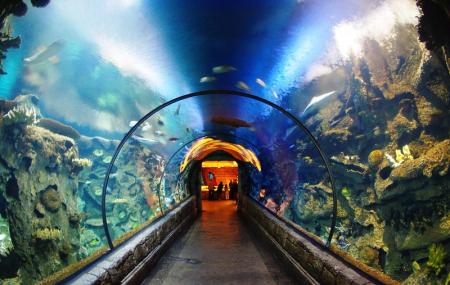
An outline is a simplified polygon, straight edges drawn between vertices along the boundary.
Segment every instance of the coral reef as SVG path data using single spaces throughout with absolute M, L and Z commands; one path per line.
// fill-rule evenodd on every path
M 82 168 L 87 167 L 91 167 L 92 165 L 92 161 L 90 159 L 84 158 L 76 158 L 72 159 L 72 164 L 76 167 L 80 167 Z
M 113 239 L 116 239 L 133 229 L 137 228 L 145 222 L 151 220 L 160 215 L 159 201 L 155 193 L 159 180 L 157 175 L 161 175 L 161 157 L 138 144 L 129 144 L 124 147 L 121 154 L 115 162 L 114 169 L 109 181 L 106 199 L 108 223 Z M 100 210 L 103 181 L 106 171 L 112 158 L 112 154 L 118 142 L 104 139 L 99 137 L 91 138 L 82 136 L 79 142 L 80 154 L 92 162 L 90 169 L 84 168 L 79 172 L 79 200 L 84 202 L 78 204 L 78 211 L 89 213 L 89 217 L 80 221 L 80 225 L 83 229 L 81 236 L 81 245 L 82 251 L 79 256 L 87 256 L 104 245 L 103 233 L 103 223 Z
M 44 228 L 40 229 L 36 229 L 33 233 L 33 237 L 37 239 L 45 241 L 48 240 L 59 240 L 61 237 L 61 231 L 58 229 L 47 228 Z
M 78 177 L 73 171 L 72 160 L 78 158 L 78 151 L 74 142 L 71 138 L 59 135 L 32 124 L 35 119 L 35 115 L 40 112 L 36 109 L 30 116 L 26 115 L 34 98 L 29 96 L 19 96 L 6 108 L 2 109 L 7 113 L 15 109 L 14 113 L 21 112 L 22 119 L 18 120 L 10 118 L 10 122 L 25 122 L 30 123 L 24 128 L 11 128 L 8 122 L 6 125 L 3 117 L 0 126 L 0 191 L 4 213 L 8 224 L 13 247 L 11 258 L 1 262 L 1 266 L 8 269 L 9 275 L 0 277 L 15 278 L 20 275 L 21 282 L 25 284 L 32 284 L 64 267 L 64 266 L 77 260 L 80 232 L 79 226 L 70 221 L 70 213 L 76 213 Z M 59 248 L 62 241 L 68 242 L 72 245 L 73 252 L 66 256 L 61 256 Z
M 446 255 L 445 248 L 441 245 L 443 244 L 432 244 L 429 248 L 429 255 L 428 260 L 426 264 L 435 274 L 437 277 L 445 267 L 445 259 Z
M 441 243 L 445 251 L 449 251 L 450 241 L 449 221 L 450 213 L 449 181 L 450 151 L 450 82 L 447 69 L 434 53 L 429 53 L 417 38 L 417 32 L 413 26 L 395 26 L 396 38 L 388 47 L 369 40 L 365 43 L 361 56 L 352 58 L 348 68 L 343 68 L 321 77 L 299 89 L 299 94 L 313 90 L 319 90 L 333 76 L 343 81 L 341 89 L 336 91 L 339 95 L 329 99 L 329 103 L 304 118 L 306 126 L 312 131 L 329 158 L 336 183 L 338 211 L 336 232 L 333 241 L 339 248 L 364 263 L 408 284 L 425 284 L 432 281 L 444 282 L 449 270 L 447 264 L 435 279 L 424 271 L 431 271 L 425 263 L 429 246 L 434 243 Z M 296 139 L 295 148 L 298 159 L 296 165 L 299 179 L 294 196 L 284 216 L 326 241 L 333 203 L 329 192 L 330 182 L 311 143 L 304 139 Z M 285 201 L 291 190 L 286 190 L 280 194 L 269 190 L 265 198 L 266 204 L 276 210 Z M 278 181 L 264 181 L 268 189 L 285 189 Z M 413 271 L 411 265 L 416 260 L 421 269 Z M 258 190 L 251 193 L 257 198 Z
M 29 125 L 37 123 L 37 117 L 36 112 L 34 108 L 18 107 L 14 107 L 14 108 L 4 115 L 2 121 L 5 126 L 22 125 Z

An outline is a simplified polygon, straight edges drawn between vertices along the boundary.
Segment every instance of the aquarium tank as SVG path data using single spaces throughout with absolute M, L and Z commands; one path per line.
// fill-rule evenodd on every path
M 291 0 L 245 1 L 41 0 L 3 0 L 0 4 L 0 284 L 51 284 L 81 269 L 162 216 L 192 195 L 185 182 L 191 166 L 190 156 L 195 150 L 206 155 L 209 149 L 226 147 L 248 163 L 251 184 L 247 194 L 280 218 L 311 236 L 334 252 L 368 270 L 405 284 L 448 284 L 450 280 L 450 178 L 450 68 L 450 3 L 442 0 Z M 116 157 L 115 151 L 126 134 Z M 170 100 L 194 93 L 176 101 Z

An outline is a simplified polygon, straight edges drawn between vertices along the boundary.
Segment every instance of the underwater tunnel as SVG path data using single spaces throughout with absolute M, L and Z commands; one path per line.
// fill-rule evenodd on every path
M 445 1 L 383 0 L 341 0 L 225 1 L 61 0 L 8 0 L 0 2 L 0 284 L 391 284 L 450 284 L 450 118 L 450 33 L 450 5 Z

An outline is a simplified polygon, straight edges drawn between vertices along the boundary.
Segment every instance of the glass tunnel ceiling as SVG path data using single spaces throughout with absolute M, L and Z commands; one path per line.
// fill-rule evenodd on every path
M 248 163 L 253 166 L 247 168 L 251 186 L 248 190 L 249 194 L 258 195 L 260 188 L 270 188 L 267 194 L 280 197 L 277 201 L 281 205 L 274 212 L 285 211 L 301 190 L 296 185 L 307 183 L 313 184 L 318 177 L 330 186 L 328 195 L 332 196 L 332 212 L 322 218 L 327 226 L 314 233 L 321 237 L 323 242 L 330 243 L 336 220 L 336 200 L 330 169 L 325 156 L 318 146 L 317 142 L 308 130 L 294 116 L 275 104 L 260 97 L 236 91 L 224 90 L 210 90 L 183 95 L 162 104 L 147 114 L 134 125 L 121 141 L 114 153 L 106 175 L 102 196 L 102 212 L 106 236 L 111 248 L 127 234 L 116 228 L 118 212 L 106 210 L 112 208 L 115 202 L 124 200 L 118 183 L 127 172 L 136 172 L 137 180 L 150 182 L 142 188 L 146 202 L 150 209 L 150 220 L 169 210 L 189 195 L 187 179 L 191 173 L 193 160 L 202 160 L 210 154 L 222 151 L 241 161 Z M 172 121 L 171 127 L 180 129 L 186 133 L 183 139 L 170 137 L 168 145 L 162 142 L 167 138 L 154 131 L 152 126 L 157 125 L 164 128 L 166 119 L 171 116 L 181 119 L 178 123 Z M 317 166 L 313 177 L 307 174 L 299 174 L 296 169 L 304 163 L 296 157 L 296 141 L 301 141 L 308 146 L 305 155 L 308 160 L 308 164 Z M 199 122 L 189 113 L 181 112 L 193 106 L 207 106 L 217 112 L 203 116 Z M 249 113 L 231 113 L 219 106 L 229 106 L 231 111 L 239 108 L 243 110 L 263 110 L 267 117 L 260 117 L 256 122 L 257 114 Z M 267 131 L 269 126 L 289 126 L 275 136 Z M 194 131 L 199 124 L 203 126 L 202 132 Z M 298 200 L 299 204 L 306 203 Z
M 330 96 L 338 96 L 345 88 L 339 77 L 339 70 L 350 58 L 361 54 L 362 44 L 367 34 L 361 27 L 377 30 L 368 37 L 381 42 L 395 35 L 395 24 L 416 24 L 418 11 L 412 1 L 320 1 L 241 1 L 230 3 L 218 1 L 196 1 L 192 3 L 181 1 L 150 2 L 134 0 L 108 1 L 56 1 L 44 9 L 31 8 L 26 17 L 15 20 L 14 27 L 24 40 L 20 51 L 11 51 L 4 65 L 8 71 L 8 76 L 0 78 L 0 97 L 10 97 L 24 89 L 40 93 L 45 114 L 78 126 L 87 134 L 112 136 L 118 138 L 128 130 L 131 122 L 135 121 L 162 102 L 186 93 L 208 89 L 230 89 L 246 91 L 280 104 L 300 117 L 313 96 L 335 92 Z M 234 108 L 226 105 L 195 105 L 181 112 L 195 113 L 204 118 L 222 108 L 231 117 L 238 113 L 262 114 L 262 110 Z M 28 59 L 47 47 L 49 60 L 38 64 L 20 64 L 23 59 Z M 304 89 L 311 80 L 325 74 L 333 74 L 325 83 Z M 387 16 L 389 21 L 377 22 L 378 16 Z M 37 27 L 46 33 L 36 33 L 32 27 Z M 184 136 L 179 132 L 173 136 Z

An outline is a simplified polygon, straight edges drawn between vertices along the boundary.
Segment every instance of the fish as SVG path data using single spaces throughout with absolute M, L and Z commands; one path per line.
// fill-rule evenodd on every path
M 216 81 L 216 77 L 212 76 L 205 76 L 201 77 L 199 82 L 202 83 L 208 83 Z
M 177 108 L 175 112 L 175 115 L 179 115 L 181 107 L 181 104 L 178 104 Z
M 221 66 L 216 66 L 212 68 L 213 73 L 219 74 L 224 73 L 232 72 L 237 70 L 236 68 L 230 65 L 219 65 Z
M 294 131 L 298 126 L 296 125 L 293 126 L 287 129 L 283 138 L 283 140 L 286 140 Z
M 188 126 L 186 129 L 186 132 L 190 133 L 191 130 Z
M 58 40 L 29 57 L 23 59 L 26 64 L 39 64 L 44 62 L 57 55 L 64 47 L 64 41 L 62 40 Z
M 54 64 L 56 64 L 60 62 L 60 57 L 56 55 L 51 57 L 47 60 L 51 63 Z
M 259 85 L 264 88 L 266 88 L 266 84 L 262 79 L 258 78 L 256 78 L 255 82 Z
M 237 119 L 238 118 L 233 118 L 218 116 L 214 116 L 211 120 L 212 123 L 223 125 L 227 125 L 236 128 L 243 127 L 247 128 L 251 128 L 252 126 L 251 124 L 243 120 Z
M 146 131 L 151 129 L 151 125 L 147 122 L 143 122 L 145 123 L 142 125 L 142 131 Z
M 235 86 L 236 87 L 238 88 L 246 91 L 250 91 L 251 89 L 246 83 L 242 81 L 238 81 Z
M 313 97 L 302 113 L 305 114 L 308 109 L 322 101 L 328 97 L 336 93 L 336 91 L 332 91 L 330 92 L 329 92 L 316 96 Z
M 150 129 L 151 129 L 151 125 L 147 122 L 144 122 L 141 127 L 142 127 L 142 131 L 146 131 Z M 139 122 L 137 121 L 130 121 L 129 123 L 129 127 L 133 127 Z
M 168 140 L 171 142 L 175 142 L 180 139 L 176 137 L 170 137 Z
M 272 95 L 277 99 L 279 99 L 279 97 L 277 93 L 275 92 L 277 91 L 272 90 Z
M 113 204 L 118 204 L 129 203 L 129 200 L 126 198 L 117 198 L 113 200 L 112 201 Z
M 153 146 L 159 143 L 157 140 L 149 139 L 144 138 L 139 136 L 133 135 L 132 138 L 137 141 L 146 146 Z

